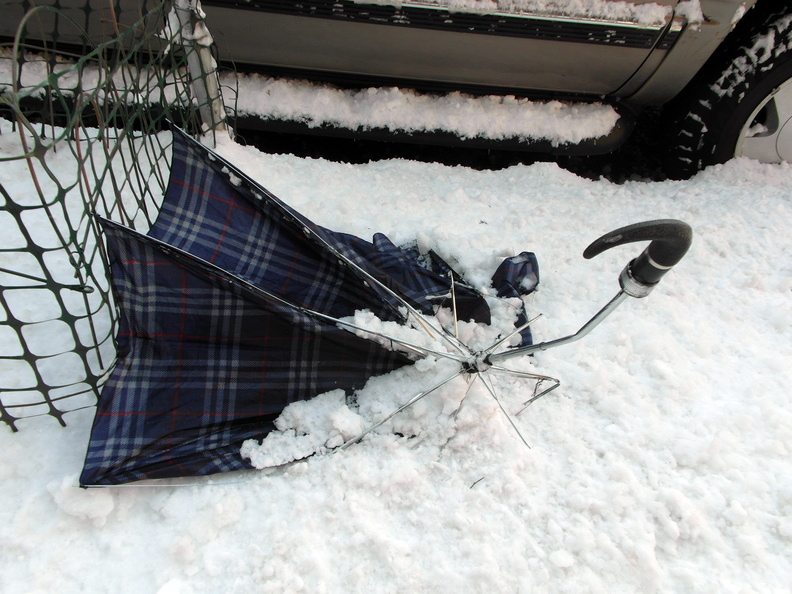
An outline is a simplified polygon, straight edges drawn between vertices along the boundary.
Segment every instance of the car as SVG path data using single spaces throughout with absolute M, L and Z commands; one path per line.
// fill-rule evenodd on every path
M 515 96 L 539 101 L 558 100 L 571 104 L 607 103 L 619 113 L 620 121 L 607 136 L 553 145 L 519 139 L 519 149 L 583 155 L 615 151 L 650 112 L 663 114 L 650 142 L 664 151 L 666 172 L 673 177 L 686 177 L 703 168 L 741 155 L 772 163 L 792 160 L 792 85 L 792 2 L 775 0 L 438 0 L 202 0 L 202 7 L 221 57 L 240 71 L 323 82 L 345 87 L 395 86 L 432 94 L 459 91 L 475 96 L 488 95 Z

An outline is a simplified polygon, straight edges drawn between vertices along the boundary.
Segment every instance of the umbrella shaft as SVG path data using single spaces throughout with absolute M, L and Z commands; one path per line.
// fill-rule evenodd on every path
M 533 353 L 568 344 L 584 337 L 603 320 L 620 304 L 629 296 L 623 291 L 619 291 L 613 299 L 607 304 L 574 334 L 561 338 L 524 347 L 511 349 L 503 352 L 491 355 L 487 357 L 488 362 L 493 364 L 508 359 L 518 356 L 525 356 Z

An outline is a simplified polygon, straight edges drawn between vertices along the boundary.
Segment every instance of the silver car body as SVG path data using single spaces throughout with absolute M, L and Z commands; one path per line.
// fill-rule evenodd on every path
M 309 77 L 345 78 L 362 81 L 372 80 L 427 87 L 499 90 L 533 96 L 583 96 L 629 98 L 637 104 L 666 103 L 692 78 L 751 3 L 740 0 L 700 0 L 702 19 L 689 23 L 687 6 L 674 0 L 611 2 L 622 6 L 621 14 L 641 14 L 640 8 L 649 6 L 666 8 L 663 20 L 580 16 L 535 12 L 454 12 L 440 7 L 436 2 L 403 2 L 399 5 L 369 4 L 351 0 L 314 0 L 303 2 L 285 2 L 277 0 L 202 0 L 221 57 L 233 59 L 239 66 L 280 70 Z
M 743 15 L 758 0 L 577 0 L 454 0 L 455 5 L 521 6 L 526 9 L 475 11 L 443 8 L 450 0 L 201 0 L 221 60 L 233 62 L 237 69 L 359 86 L 399 86 L 434 91 L 462 90 L 476 93 L 515 94 L 523 97 L 610 102 L 629 109 L 663 104 L 674 98 L 691 80 Z M 88 12 L 60 3 L 62 11 L 98 41 L 112 34 L 116 22 L 120 28 L 135 22 L 153 0 L 88 0 L 95 11 Z M 0 36 L 11 37 L 30 3 L 23 0 L 0 0 Z M 580 146 L 581 152 L 610 150 L 625 139 L 624 127 L 588 147 Z M 39 31 L 55 30 L 46 13 L 37 15 Z M 57 32 L 61 42 L 69 42 L 68 26 Z M 36 5 L 52 4 L 55 0 L 37 0 Z M 569 5 L 566 15 L 557 9 Z M 553 12 L 543 6 L 556 6 Z

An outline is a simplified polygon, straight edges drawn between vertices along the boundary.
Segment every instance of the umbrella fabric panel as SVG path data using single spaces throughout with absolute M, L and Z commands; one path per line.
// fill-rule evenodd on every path
M 432 314 L 435 306 L 452 307 L 450 296 L 453 281 L 458 319 L 490 324 L 490 312 L 485 298 L 434 252 L 423 255 L 417 249 L 396 247 L 384 234 L 375 234 L 372 243 L 350 234 L 335 232 L 317 225 L 290 207 L 234 166 L 175 127 L 171 177 L 161 211 L 149 235 L 215 264 L 290 302 L 338 318 L 350 316 L 358 309 L 368 309 L 382 319 L 402 321 L 402 303 L 392 293 L 397 294 L 423 313 Z M 492 278 L 499 296 L 513 297 L 530 293 L 538 282 L 538 267 L 534 253 L 525 252 L 505 260 Z M 532 341 L 530 328 L 521 331 L 523 347 Z M 515 319 L 518 326 L 528 320 L 523 305 Z
M 449 295 L 453 273 L 459 319 L 490 323 L 489 309 L 483 297 L 438 257 L 422 258 L 418 251 L 398 248 L 382 234 L 375 235 L 373 243 L 352 235 L 332 231 L 317 225 L 291 208 L 229 163 L 179 130 L 175 130 L 171 176 L 161 211 L 149 235 L 215 264 L 293 303 L 336 317 L 351 316 L 356 310 L 369 309 L 384 320 L 403 320 L 399 310 L 403 305 L 393 292 L 424 313 L 430 314 L 443 298 L 450 307 Z
M 507 258 L 502 262 L 492 277 L 492 286 L 496 289 L 498 298 L 517 298 L 532 293 L 537 287 L 539 283 L 539 270 L 537 258 L 532 252 L 522 252 L 521 254 Z M 522 340 L 518 346 L 526 346 L 532 344 L 532 334 L 530 328 L 525 328 L 520 333 Z M 524 305 L 520 310 L 514 325 L 520 327 L 529 321 Z
M 457 319 L 489 324 L 491 320 L 489 307 L 479 292 L 465 281 L 460 274 L 433 252 L 423 255 L 415 248 L 405 248 L 397 246 L 384 234 L 378 233 L 373 236 L 373 244 L 355 236 L 337 233 L 322 229 L 325 236 L 333 237 L 339 250 L 347 257 L 394 291 L 403 296 L 415 307 L 425 314 L 432 314 L 435 306 L 452 307 L 451 290 L 453 280 Z
M 291 303 L 338 318 L 352 315 L 355 311 L 368 309 L 384 320 L 403 320 L 397 309 L 386 301 L 346 264 L 312 236 L 309 230 L 314 224 L 287 207 L 264 189 L 255 185 L 231 165 L 180 131 L 175 129 L 170 181 L 159 216 L 148 235 L 211 263 Z
M 85 485 L 116 484 L 138 479 L 208 474 L 249 467 L 238 453 L 242 443 L 251 438 L 261 439 L 274 427 L 273 422 L 287 404 L 337 388 L 350 389 L 361 387 L 369 377 L 390 371 L 410 361 L 404 356 L 270 299 L 259 290 L 236 281 L 222 271 L 119 226 L 103 222 L 112 266 L 113 287 L 121 314 L 118 341 L 118 362 L 101 394 L 81 481 Z

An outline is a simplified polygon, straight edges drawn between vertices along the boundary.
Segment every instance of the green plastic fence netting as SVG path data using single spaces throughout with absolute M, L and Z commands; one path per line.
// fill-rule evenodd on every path
M 224 133 L 225 112 L 220 97 L 209 35 L 196 0 L 149 1 L 131 0 L 41 0 L 0 1 L 0 145 L 0 420 L 16 430 L 23 419 L 49 415 L 65 425 L 64 413 L 95 405 L 98 390 L 113 365 L 116 316 L 100 242 L 92 212 L 144 231 L 150 226 L 167 182 L 170 138 L 167 122 L 174 122 L 194 134 Z

